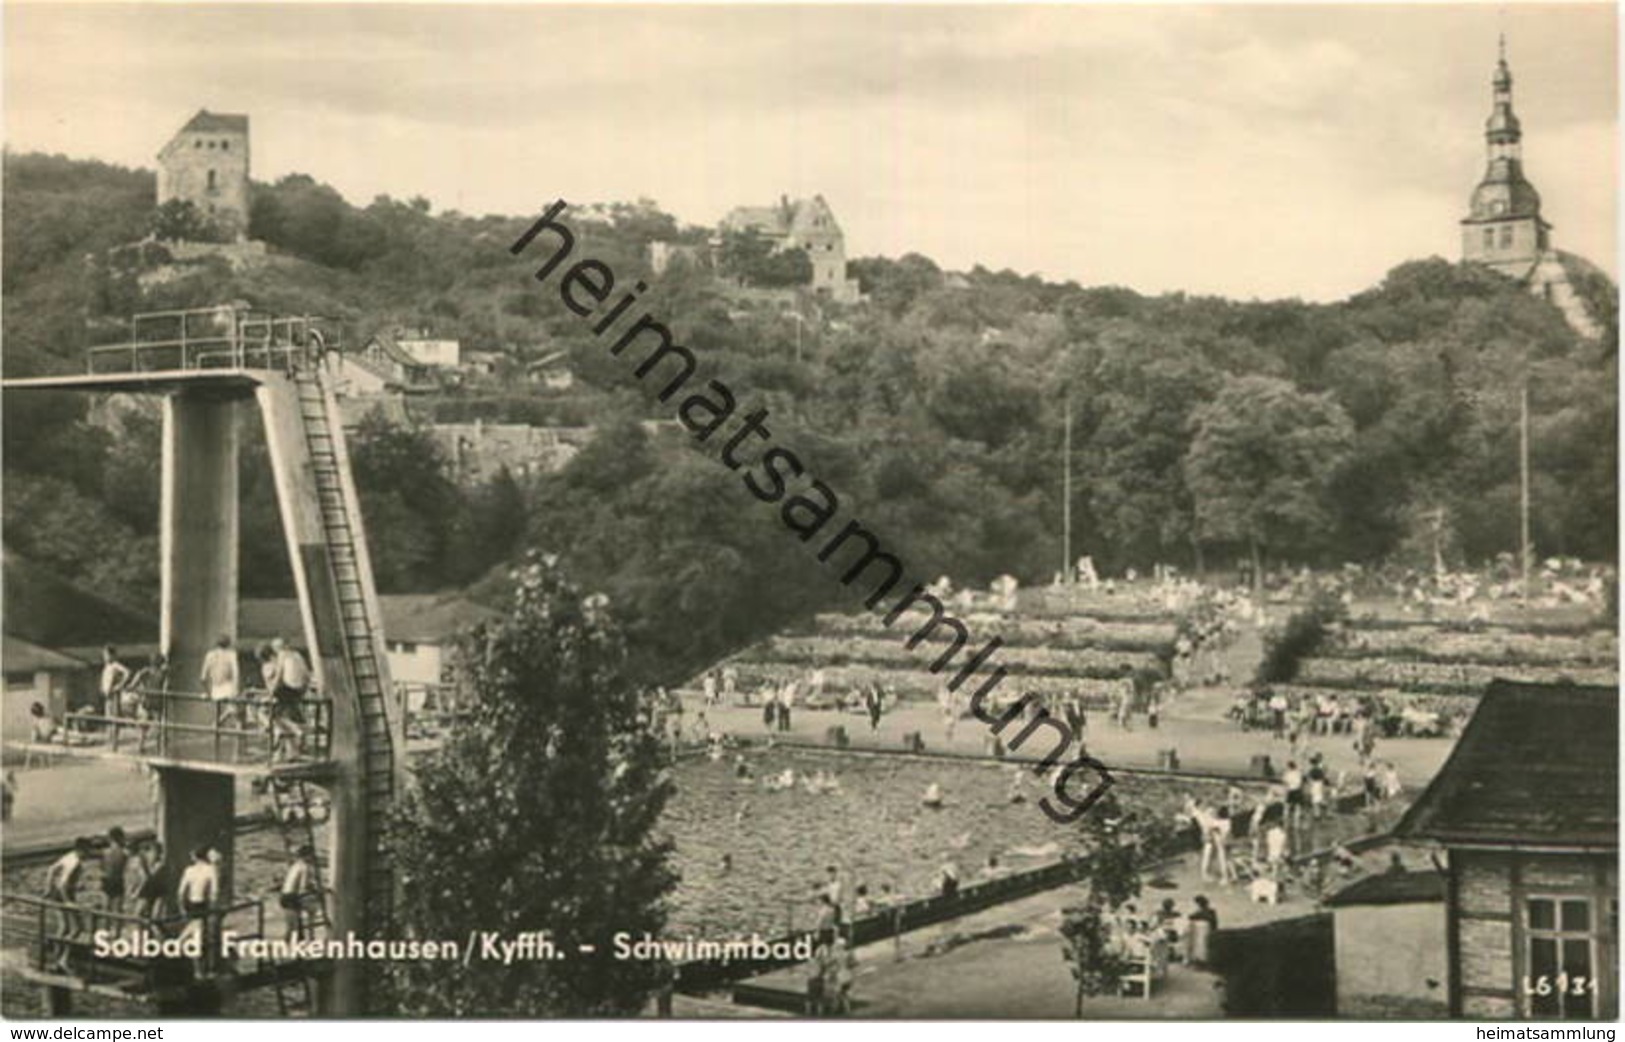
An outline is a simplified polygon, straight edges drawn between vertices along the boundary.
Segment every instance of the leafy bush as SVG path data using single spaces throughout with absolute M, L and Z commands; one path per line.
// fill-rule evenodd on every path
M 150 231 L 155 238 L 162 242 L 189 242 L 218 243 L 231 241 L 231 234 L 208 215 L 204 213 L 191 201 L 177 198 L 166 202 L 153 211 L 150 220 Z
M 1265 652 L 1256 674 L 1256 682 L 1265 684 L 1289 682 L 1295 678 L 1302 660 L 1316 653 L 1325 641 L 1330 627 L 1346 618 L 1346 608 L 1338 594 L 1333 590 L 1322 588 L 1313 593 L 1307 606 L 1290 616 L 1280 629 L 1266 635 Z
M 723 273 L 737 278 L 746 285 L 765 288 L 783 288 L 808 285 L 813 277 L 812 263 L 806 252 L 799 248 L 777 249 L 773 242 L 752 229 L 741 231 L 730 231 L 724 234 L 719 261 Z

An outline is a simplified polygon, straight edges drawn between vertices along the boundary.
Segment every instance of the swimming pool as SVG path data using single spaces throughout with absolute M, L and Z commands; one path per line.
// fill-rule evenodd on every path
M 951 858 L 964 885 L 974 882 L 992 854 L 1008 872 L 1049 864 L 1075 845 L 1076 829 L 1055 825 L 1033 803 L 1042 787 L 1026 770 L 1028 803 L 1010 803 L 1012 765 L 779 748 L 745 753 L 753 778 L 736 779 L 732 759 L 687 761 L 677 769 L 677 790 L 662 821 L 677 846 L 674 862 L 682 877 L 671 901 L 671 931 L 721 936 L 753 931 L 773 933 L 810 926 L 816 920 L 815 893 L 826 882 L 826 866 L 837 865 L 849 889 L 865 883 L 873 896 L 887 883 L 899 898 L 935 894 L 941 865 Z M 1140 775 L 1119 777 L 1114 790 L 1125 808 L 1171 819 L 1189 794 L 1210 801 L 1223 798 L 1224 783 Z M 800 786 L 801 776 L 821 770 L 835 774 L 840 790 L 814 794 Z M 763 780 L 789 768 L 799 778 L 795 790 L 769 791 Z M 920 798 L 932 782 L 940 786 L 945 802 L 940 810 L 925 809 Z

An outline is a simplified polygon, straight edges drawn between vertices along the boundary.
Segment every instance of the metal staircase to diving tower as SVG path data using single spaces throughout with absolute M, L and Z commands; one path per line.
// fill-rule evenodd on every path
M 361 530 L 343 428 L 334 428 L 339 409 L 321 377 L 321 369 L 314 366 L 295 375 L 300 410 L 344 644 L 359 720 L 361 782 L 368 809 L 365 826 L 368 857 L 367 920 L 385 924 L 392 921 L 393 878 L 387 842 L 388 816 L 396 790 L 397 746 L 390 719 L 390 694 L 382 648 L 381 620 Z
M 262 724 L 268 703 L 247 697 L 222 703 L 196 691 L 143 691 L 139 718 L 81 716 L 85 730 L 53 754 L 121 758 L 145 763 L 159 773 L 158 832 L 175 878 L 193 850 L 212 847 L 222 853 L 221 907 L 266 920 L 265 904 L 234 895 L 235 780 L 247 776 L 270 797 L 289 854 L 308 843 L 319 853 L 308 926 L 325 926 L 334 938 L 384 939 L 392 935 L 395 884 L 387 826 L 404 766 L 404 709 L 392 695 L 380 610 L 339 410 L 327 376 L 335 358 L 319 319 L 270 317 L 239 303 L 212 308 L 137 315 L 126 342 L 91 349 L 87 373 L 2 381 L 6 395 L 27 391 L 147 394 L 163 405 L 160 645 L 176 681 L 199 676 L 204 656 L 223 634 L 235 642 L 238 614 L 240 429 L 256 417 L 263 426 L 299 608 L 299 632 L 282 635 L 306 651 L 314 681 L 296 742 Z M 222 967 L 221 983 L 193 980 L 175 986 L 171 972 L 101 974 L 90 954 L 55 936 L 40 941 L 67 955 L 36 975 L 51 1009 L 65 1013 L 76 989 L 151 1003 L 173 1012 L 210 1012 L 255 986 L 274 988 L 279 1011 L 347 1015 L 370 1013 L 368 964 L 352 961 Z M 310 809 L 326 807 L 326 851 L 321 850 Z

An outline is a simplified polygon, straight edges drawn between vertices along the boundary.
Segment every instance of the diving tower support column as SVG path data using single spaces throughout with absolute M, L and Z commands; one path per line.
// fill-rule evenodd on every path
M 223 636 L 236 640 L 238 611 L 239 543 L 239 425 L 243 398 L 204 388 L 192 388 L 164 397 L 163 418 L 161 515 L 161 647 L 168 658 L 172 689 L 195 690 L 205 654 Z M 235 793 L 232 774 L 175 767 L 159 768 L 162 795 L 158 828 L 168 864 L 179 873 L 197 847 L 215 847 L 224 857 L 220 879 L 221 901 L 229 900 L 232 890 Z M 172 722 L 210 727 L 215 721 L 212 705 L 181 701 L 167 707 Z M 186 759 L 186 736 L 173 734 L 178 759 Z

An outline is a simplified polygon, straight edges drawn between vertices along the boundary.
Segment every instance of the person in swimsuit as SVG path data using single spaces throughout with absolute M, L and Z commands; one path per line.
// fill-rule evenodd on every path
M 1282 777 L 1282 783 L 1286 790 L 1287 828 L 1295 828 L 1300 824 L 1306 799 L 1304 789 L 1304 775 L 1295 761 L 1289 761 Z
M 217 711 L 217 718 L 223 726 L 240 725 L 241 721 L 236 702 L 240 692 L 240 681 L 238 657 L 229 635 L 220 635 L 215 647 L 206 653 L 200 671 L 199 680 L 210 700 L 223 707 Z
M 871 683 L 864 686 L 863 692 L 864 706 L 867 712 L 872 733 L 877 731 L 882 714 L 882 706 L 881 693 L 878 684 Z
M 308 694 L 311 679 L 309 667 L 300 651 L 288 645 L 278 637 L 272 644 L 276 657 L 276 685 L 272 692 L 272 720 L 284 736 L 279 746 L 285 747 L 290 758 L 297 754 L 299 742 L 302 737 L 304 720 L 301 704 Z
M 30 719 L 30 740 L 31 746 L 25 756 L 24 765 L 25 769 L 35 766 L 36 762 L 43 763 L 48 762 L 47 754 L 37 752 L 32 746 L 49 745 L 57 738 L 57 723 L 47 710 L 43 703 L 36 701 L 31 704 L 29 709 Z
M 209 954 L 209 942 L 208 917 L 218 896 L 218 871 L 211 862 L 209 848 L 200 846 L 193 853 L 191 863 L 182 874 L 177 893 L 178 901 L 187 921 L 182 937 L 183 941 L 195 938 L 199 954 L 194 960 L 194 972 L 200 979 L 208 976 Z
M 168 884 L 168 872 L 164 863 L 164 849 L 162 843 L 156 840 L 149 840 L 140 847 L 136 864 L 141 877 L 137 892 L 136 914 L 149 921 L 161 916 L 170 888 Z
M 45 899 L 65 906 L 61 910 L 61 939 L 68 942 L 76 939 L 84 930 L 84 917 L 78 910 L 78 889 L 83 877 L 84 862 L 91 856 L 92 848 L 89 839 L 82 837 L 75 840 L 73 848 L 53 863 L 47 874 L 45 882 Z M 69 947 L 63 945 L 58 966 L 65 970 Z
M 1310 814 L 1315 819 L 1321 819 L 1326 815 L 1329 777 L 1320 754 L 1316 753 L 1312 755 L 1309 769 L 1306 775 L 1307 791 L 1307 800 Z
M 126 880 L 129 857 L 125 834 L 122 828 L 114 826 L 108 833 L 108 846 L 102 856 L 101 889 L 107 911 L 118 914 L 123 913 L 126 894 Z
M 283 879 L 279 895 L 279 903 L 284 915 L 286 939 L 291 941 L 305 937 L 303 906 L 307 896 L 315 892 L 314 881 L 315 851 L 309 844 L 299 847 Z

